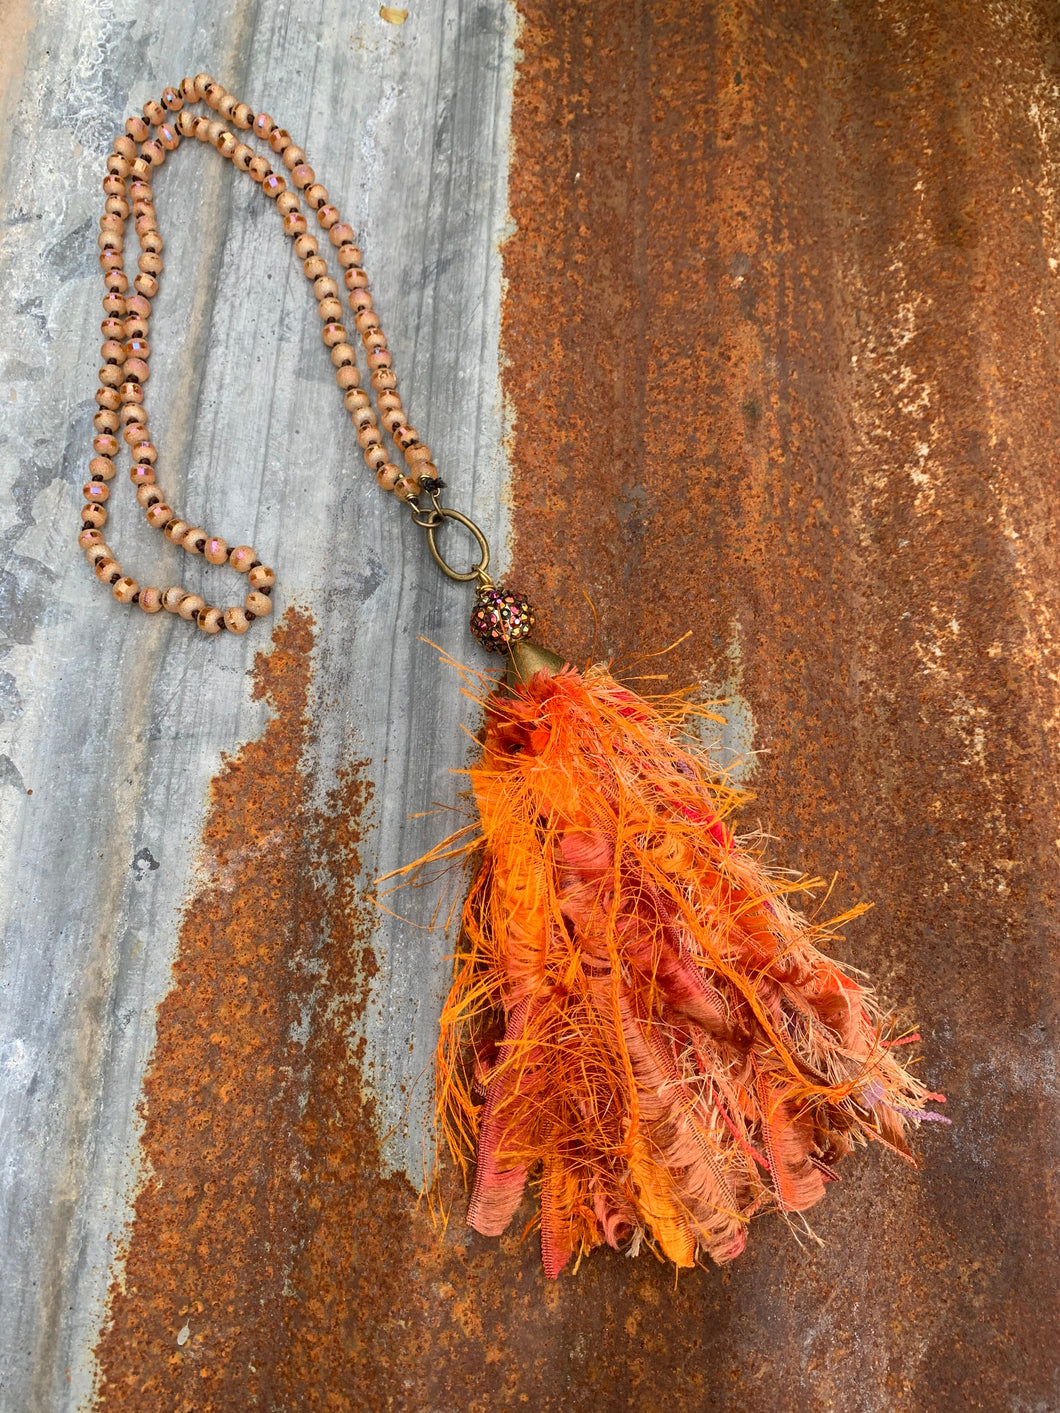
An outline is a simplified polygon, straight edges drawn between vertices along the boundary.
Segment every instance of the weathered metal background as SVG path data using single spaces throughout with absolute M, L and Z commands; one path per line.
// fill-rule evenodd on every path
M 329 3 L 179 18 L 118 2 L 8 11 L 3 137 L 6 430 L 3 705 L 3 1169 L 0 1402 L 5 1409 L 612 1409 L 875 1413 L 975 1408 L 1044 1413 L 1060 1408 L 1057 1242 L 1057 501 L 1060 15 L 1047 3 L 523 3 L 520 21 L 502 4 L 416 7 L 400 29 Z M 455 803 L 464 708 L 418 632 L 469 660 L 460 597 L 434 579 L 408 527 L 360 476 L 307 307 L 278 233 L 208 154 L 166 167 L 161 211 L 176 223 L 157 320 L 154 418 L 170 484 L 228 538 L 245 533 L 277 563 L 283 589 L 273 635 L 214 643 L 119 612 L 70 552 L 89 416 L 99 282 L 91 258 L 101 154 L 132 103 L 203 64 L 293 128 L 359 229 L 410 406 L 453 489 L 504 540 L 501 498 L 511 499 L 517 579 L 536 594 L 553 645 L 628 662 L 694 628 L 667 670 L 732 698 L 730 747 L 753 747 L 757 816 L 791 866 L 839 875 L 835 903 L 870 897 L 877 907 L 849 930 L 848 954 L 922 1025 L 926 1071 L 949 1095 L 954 1128 L 923 1133 L 919 1174 L 871 1153 L 853 1161 L 812 1221 L 821 1245 L 764 1220 L 735 1266 L 683 1275 L 601 1251 L 554 1287 L 541 1281 L 533 1241 L 466 1239 L 455 1210 L 443 1233 L 416 1204 L 422 1106 L 445 942 L 372 909 L 365 881 L 437 836 L 445 820 L 405 821 L 433 799 Z M 145 562 L 159 550 L 129 515 L 117 524 Z M 497 347 L 511 427 L 505 491 Z M 396 905 L 422 923 L 432 900 L 415 894 Z

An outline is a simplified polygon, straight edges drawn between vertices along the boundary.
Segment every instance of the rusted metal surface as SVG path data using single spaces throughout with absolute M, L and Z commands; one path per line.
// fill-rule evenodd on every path
M 840 876 L 830 907 L 869 897 L 877 906 L 849 929 L 848 952 L 923 1029 L 926 1073 L 949 1094 L 954 1129 L 921 1134 L 919 1174 L 872 1152 L 853 1158 L 811 1223 L 822 1245 L 764 1218 L 735 1266 L 682 1274 L 602 1250 L 554 1286 L 542 1281 L 532 1240 L 467 1238 L 453 1189 L 444 1233 L 385 1155 L 371 1060 L 381 941 L 361 876 L 376 864 L 374 822 L 393 804 L 328 715 L 336 675 L 328 657 L 335 609 L 290 609 L 255 666 L 254 691 L 270 718 L 217 774 L 144 1091 L 141 1181 L 98 1348 L 99 1409 L 722 1410 L 733 1413 L 982 1409 L 1045 1412 L 1060 1405 L 1053 1251 L 1057 1242 L 1056 923 L 1057 308 L 1060 33 L 1048 6 L 923 3 L 574 5 L 525 1 L 513 126 L 503 339 L 513 431 L 515 573 L 541 605 L 545 638 L 577 659 L 611 655 L 620 667 L 694 629 L 663 662 L 673 680 L 735 686 L 754 721 L 758 814 L 780 862 Z

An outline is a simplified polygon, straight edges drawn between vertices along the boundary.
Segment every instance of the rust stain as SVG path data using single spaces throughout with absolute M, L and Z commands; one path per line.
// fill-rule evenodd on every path
M 353 879 L 371 786 L 354 767 L 320 808 L 307 706 L 312 625 L 289 613 L 255 675 L 276 716 L 220 773 L 205 835 L 204 886 L 188 908 L 146 1092 L 145 1183 L 100 1350 L 100 1408 L 486 1409 L 880 1413 L 1054 1406 L 1059 1386 L 1054 1261 L 1056 778 L 1049 751 L 1060 717 L 1056 648 L 1057 320 L 1057 51 L 1045 7 L 888 0 L 879 5 L 524 0 L 509 196 L 516 233 L 505 248 L 507 391 L 514 409 L 516 574 L 542 607 L 547 641 L 586 659 L 594 624 L 573 584 L 584 584 L 599 614 L 598 654 L 630 662 L 693 626 L 697 635 L 668 659 L 673 678 L 722 680 L 738 639 L 744 692 L 756 714 L 761 816 L 791 866 L 842 872 L 836 906 L 857 895 L 878 904 L 851 932 L 850 954 L 922 1022 L 932 1078 L 952 1094 L 953 1133 L 924 1135 L 920 1175 L 871 1154 L 855 1159 L 814 1220 L 823 1247 L 763 1220 L 737 1265 L 674 1279 L 664 1267 L 597 1252 L 574 1277 L 546 1289 L 531 1239 L 486 1240 L 434 1229 L 403 1179 L 383 1178 L 354 1035 L 372 965 L 366 918 Z

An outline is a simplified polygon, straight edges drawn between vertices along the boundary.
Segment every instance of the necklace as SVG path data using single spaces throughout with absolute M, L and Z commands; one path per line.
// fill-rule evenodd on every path
M 469 772 L 480 818 L 410 868 L 464 858 L 471 876 L 451 992 L 443 1011 L 435 1077 L 439 1134 L 472 1187 L 467 1222 L 484 1235 L 506 1230 L 530 1180 L 539 1190 L 542 1260 L 549 1277 L 602 1242 L 637 1253 L 645 1245 L 682 1267 L 740 1253 L 751 1217 L 769 1209 L 799 1214 L 819 1201 L 839 1159 L 857 1144 L 875 1140 L 909 1160 L 908 1125 L 943 1118 L 924 1107 L 932 1095 L 895 1053 L 920 1038 L 884 1016 L 872 991 L 822 950 L 860 907 L 827 924 L 812 923 L 788 901 L 817 883 L 772 873 L 733 833 L 725 818 L 745 799 L 693 744 L 688 728 L 702 712 L 681 692 L 645 701 L 598 667 L 576 673 L 562 658 L 530 643 L 534 609 L 521 593 L 493 584 L 487 538 L 472 520 L 439 500 L 445 483 L 407 416 L 353 232 L 288 132 L 199 73 L 130 117 L 108 156 L 98 242 L 105 289 L 95 433 L 79 541 L 93 570 L 120 603 L 178 615 L 208 633 L 241 632 L 271 612 L 275 575 L 248 544 L 234 546 L 179 517 L 159 487 L 145 404 L 151 307 L 164 267 L 151 183 L 154 171 L 189 137 L 213 146 L 273 201 L 318 303 L 322 337 L 368 468 L 425 531 L 430 555 L 449 578 L 475 586 L 471 629 L 481 646 L 507 659 L 502 682 L 478 675 L 486 721 L 482 758 Z M 189 553 L 247 576 L 244 600 L 223 609 L 176 585 L 146 588 L 124 573 L 103 534 L 120 435 L 132 452 L 131 480 L 148 522 Z M 374 397 L 363 386 L 336 281 L 305 211 L 313 212 L 338 265 Z M 463 527 L 477 547 L 477 561 L 464 571 L 446 560 L 437 536 L 448 521 Z M 125 270 L 124 241 L 130 218 L 141 250 L 131 282 Z M 283 161 L 283 177 L 238 134 L 250 134 Z M 403 456 L 404 471 L 387 454 L 384 431 Z M 189 108 L 203 101 L 216 117 Z

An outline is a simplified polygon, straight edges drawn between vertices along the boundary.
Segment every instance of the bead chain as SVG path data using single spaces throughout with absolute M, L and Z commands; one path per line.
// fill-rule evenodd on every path
M 180 519 L 156 484 L 157 451 L 149 437 L 143 390 L 149 376 L 149 320 L 164 263 L 151 186 L 152 174 L 187 136 L 209 143 L 251 177 L 275 204 L 318 302 L 323 338 L 367 463 L 381 487 L 407 502 L 439 485 L 430 452 L 407 423 L 384 334 L 380 328 L 352 227 L 344 223 L 299 146 L 265 113 L 256 114 L 203 72 L 163 91 L 161 103 L 149 100 L 114 141 L 103 184 L 106 200 L 98 240 L 106 290 L 95 430 L 79 542 L 96 574 L 120 603 L 136 603 L 149 614 L 164 609 L 196 624 L 206 633 L 245 632 L 253 619 L 269 614 L 275 575 L 246 544 L 230 549 L 224 540 Z M 148 522 L 188 552 L 247 574 L 250 590 L 242 604 L 222 610 L 178 586 L 142 588 L 122 571 L 102 533 L 120 431 L 135 460 L 129 475 Z M 216 119 L 189 112 L 184 105 L 201 101 L 243 132 L 252 132 L 282 158 L 292 181 L 336 249 L 356 328 L 364 345 L 379 414 L 361 385 L 355 354 L 343 325 L 338 290 L 296 195 L 262 157 Z M 131 214 L 141 248 L 131 287 L 123 263 L 124 231 Z M 405 457 L 408 475 L 391 463 L 382 443 L 379 419 Z

